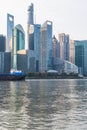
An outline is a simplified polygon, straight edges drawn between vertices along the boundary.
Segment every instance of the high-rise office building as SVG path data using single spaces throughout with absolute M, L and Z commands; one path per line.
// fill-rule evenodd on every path
M 29 35 L 30 25 L 33 25 L 34 23 L 34 9 L 33 4 L 32 2 L 30 6 L 29 6 L 27 11 L 28 11 L 27 26 L 27 36 L 26 49 L 29 49 L 29 43 L 30 45 L 29 40 Z
M 87 40 L 83 40 L 81 41 L 75 41 L 75 63 L 78 67 L 79 71 L 79 73 L 86 75 L 87 75 Z
M 69 35 L 67 35 L 63 33 L 61 33 L 60 35 L 59 33 L 59 37 L 60 49 L 60 57 L 62 60 L 66 60 L 69 61 Z
M 74 40 L 70 40 L 70 57 L 69 61 L 74 64 L 75 64 L 75 41 Z
M 40 30 L 41 25 L 37 24 L 34 24 L 34 8 L 32 2 L 31 4 L 28 8 L 28 13 L 27 28 L 27 43 L 26 48 L 28 51 L 28 68 L 29 72 L 35 72 L 39 71 L 39 44 Z
M 29 5 L 27 12 L 28 10 L 28 25 L 33 24 L 34 24 L 34 6 L 32 2 L 30 6 Z
M 17 51 L 20 50 L 24 49 L 25 47 L 25 33 L 23 27 L 19 24 L 17 25 L 13 28 L 12 35 L 12 68 L 17 69 Z
M 58 57 L 56 58 L 60 58 L 60 45 L 56 37 L 54 36 L 53 35 L 52 42 L 52 57 L 54 58 Z
M 39 52 L 40 50 L 39 59 L 39 71 L 42 72 L 52 69 L 52 22 L 50 21 L 46 21 L 42 26 L 40 32 L 40 38 L 39 49 L 40 47 Z
M 28 48 L 29 50 L 33 50 L 34 52 L 34 25 L 30 25 L 29 30 L 29 44 Z
M 2 35 L 0 35 L 0 52 L 5 52 L 6 48 L 6 37 Z
M 36 67 L 35 65 L 36 71 L 37 73 L 39 70 L 39 47 L 40 35 L 40 31 L 41 25 L 39 24 L 35 24 L 34 27 L 34 47 L 35 59 L 35 63 Z
M 11 68 L 11 52 L 0 52 L 0 73 L 9 73 Z
M 14 26 L 14 16 L 10 14 L 7 14 L 7 36 L 6 49 L 7 52 L 11 51 L 10 48 L 10 47 L 12 43 L 12 30 Z
M 30 25 L 29 32 L 29 50 L 28 48 L 29 53 L 28 51 L 29 57 L 28 55 L 29 59 L 28 57 L 29 61 L 29 71 L 32 72 L 32 71 L 35 72 L 39 71 L 39 45 L 40 31 L 40 27 L 42 27 L 38 24 L 33 24 L 35 25 Z
M 60 56 L 60 45 L 56 37 L 54 36 L 53 35 L 52 42 L 52 57 L 53 61 L 52 59 L 53 65 L 53 69 L 56 70 L 57 69 L 59 64 L 58 64 Z
M 28 72 L 28 62 L 27 64 L 28 60 L 28 51 L 26 50 L 20 50 L 18 51 L 17 52 L 17 70 L 21 70 L 26 73 Z

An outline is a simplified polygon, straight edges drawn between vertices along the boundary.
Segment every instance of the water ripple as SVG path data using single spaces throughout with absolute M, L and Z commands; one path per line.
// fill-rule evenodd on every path
M 69 80 L 65 79 L 61 80 L 57 80 L 53 79 L 49 80 L 41 80 L 37 79 L 39 80 L 32 80 L 12 82 L 1 82 L 0 85 L 0 130 L 82 130 L 86 130 L 87 128 L 87 80 Z

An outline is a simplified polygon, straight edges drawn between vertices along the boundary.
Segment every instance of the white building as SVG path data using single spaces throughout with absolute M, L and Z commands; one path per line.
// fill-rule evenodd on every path
M 67 74 L 73 73 L 76 74 L 78 73 L 78 67 L 74 64 L 70 62 L 66 61 L 64 61 L 64 72 Z

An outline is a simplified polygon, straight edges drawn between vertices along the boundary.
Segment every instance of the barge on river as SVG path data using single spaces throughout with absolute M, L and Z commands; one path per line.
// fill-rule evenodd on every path
M 23 80 L 24 80 L 26 75 L 24 75 L 26 74 L 21 71 L 12 71 L 14 72 L 6 73 L 0 73 L 0 82 L 1 80 L 4 81 L 8 81 L 6 80 L 10 81 Z

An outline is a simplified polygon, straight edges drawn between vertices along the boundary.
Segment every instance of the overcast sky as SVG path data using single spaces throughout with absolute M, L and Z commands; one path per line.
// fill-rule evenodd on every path
M 49 20 L 53 22 L 53 34 L 55 34 L 57 38 L 59 33 L 64 33 L 69 34 L 71 39 L 76 40 L 87 39 L 87 0 L 0 0 L 0 34 L 2 34 L 6 35 L 6 26 L 7 22 L 6 21 L 7 13 L 14 15 L 15 21 L 15 25 L 20 23 L 23 27 L 26 33 L 27 15 L 27 9 L 31 2 L 32 3 L 34 4 L 34 14 L 36 23 L 42 24 L 47 20 Z

